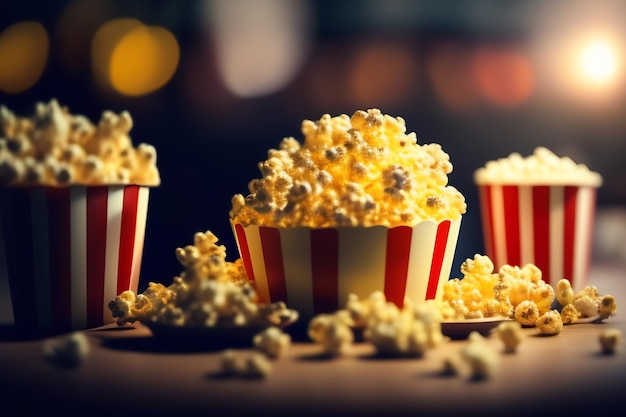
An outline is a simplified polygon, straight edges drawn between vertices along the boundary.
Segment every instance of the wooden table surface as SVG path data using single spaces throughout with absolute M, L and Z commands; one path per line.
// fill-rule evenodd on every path
M 612 407 L 626 407 L 626 351 L 624 340 L 613 355 L 602 355 L 598 337 L 607 328 L 618 328 L 626 337 L 626 319 L 622 312 L 626 305 L 626 266 L 595 265 L 588 283 L 597 286 L 600 293 L 615 295 L 618 303 L 618 314 L 600 323 L 569 325 L 558 336 L 540 337 L 534 328 L 524 329 L 526 336 L 515 354 L 503 354 L 500 340 L 491 334 L 486 341 L 499 354 L 500 364 L 490 378 L 476 381 L 464 376 L 443 376 L 441 371 L 444 358 L 458 353 L 468 340 L 450 340 L 419 358 L 386 359 L 376 358 L 369 343 L 357 343 L 349 354 L 335 360 L 319 357 L 320 347 L 297 336 L 286 355 L 273 361 L 271 372 L 263 379 L 224 378 L 219 375 L 221 349 L 208 349 L 201 344 L 178 343 L 154 337 L 148 328 L 139 324 L 125 328 L 110 326 L 86 330 L 91 349 L 81 366 L 71 369 L 57 367 L 45 360 L 42 354 L 43 340 L 13 340 L 5 334 L 0 340 L 0 402 L 8 413 L 0 412 L 0 416 L 31 415 L 41 411 L 83 412 L 90 416 L 173 415 L 322 415 L 480 415 L 544 415 L 555 412 L 594 412 L 602 414 Z M 244 359 L 256 352 L 251 348 L 239 348 L 236 353 Z

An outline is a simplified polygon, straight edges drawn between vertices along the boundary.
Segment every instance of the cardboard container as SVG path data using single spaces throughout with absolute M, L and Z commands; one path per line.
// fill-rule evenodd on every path
M 596 198 L 596 188 L 589 186 L 565 185 L 510 185 L 480 184 L 478 188 L 486 254 L 491 258 L 496 269 L 505 264 L 521 266 L 533 262 L 542 272 L 544 281 L 554 286 L 562 278 L 568 278 L 576 292 L 581 290 L 587 283 L 592 250 L 592 243 Z
M 388 300 L 401 307 L 406 297 L 416 302 L 428 299 L 441 299 L 444 283 L 448 280 L 455 251 L 461 222 L 461 218 L 453 221 L 446 220 L 439 223 L 425 221 L 414 227 L 403 226 L 391 228 L 381 226 L 329 228 L 316 229 L 306 228 L 280 228 L 232 225 L 239 252 L 249 278 L 255 281 L 258 294 L 262 302 L 285 301 L 288 307 L 299 311 L 301 320 L 307 322 L 316 314 L 332 312 L 344 307 L 349 293 L 355 293 L 361 298 L 365 298 L 375 291 L 383 291 Z
M 0 188 L 0 288 L 9 289 L 13 324 L 19 332 L 40 335 L 52 334 L 100 326 L 114 321 L 107 304 L 124 290 L 137 291 L 143 250 L 149 194 L 149 188 L 135 185 L 117 185 L 113 186 L 29 187 Z

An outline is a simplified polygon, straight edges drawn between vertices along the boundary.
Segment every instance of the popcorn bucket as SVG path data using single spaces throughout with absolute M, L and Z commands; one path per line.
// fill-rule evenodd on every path
M 444 283 L 448 280 L 458 237 L 461 219 L 440 222 L 426 221 L 414 227 L 403 226 L 391 228 L 380 226 L 369 227 L 309 228 L 275 228 L 232 224 L 240 255 L 249 278 L 254 281 L 261 302 L 284 301 L 289 308 L 295 309 L 306 322 L 317 314 L 333 312 L 344 307 L 350 292 L 364 299 L 375 291 L 383 291 L 388 300 L 401 307 L 406 297 L 416 302 L 428 299 L 441 299 Z
M 537 266 L 542 272 L 543 280 L 554 287 L 560 279 L 565 278 L 571 282 L 573 288 L 578 291 L 586 285 L 591 258 L 596 196 L 596 188 L 591 186 L 563 185 L 505 185 L 483 184 L 478 186 L 486 254 L 491 258 L 496 268 L 506 264 L 520 266 L 531 263 Z
M 52 334 L 95 327 L 114 322 L 108 303 L 124 290 L 137 291 L 143 249 L 149 193 L 149 187 L 133 185 L 109 186 L 29 187 L 0 188 L 0 290 L 9 290 L 12 307 L 12 321 L 18 332 L 37 335 Z

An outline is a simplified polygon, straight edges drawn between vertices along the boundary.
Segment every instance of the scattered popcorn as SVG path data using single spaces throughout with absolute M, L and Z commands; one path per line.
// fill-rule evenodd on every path
M 467 344 L 461 349 L 461 357 L 469 367 L 470 375 L 471 379 L 476 380 L 485 379 L 491 376 L 499 364 L 499 357 L 486 342 L 483 336 L 482 336 L 476 331 L 472 331 L 469 335 Z
M 444 283 L 444 292 L 440 308 L 444 320 L 452 320 L 473 319 L 495 317 L 514 317 L 518 306 L 524 301 L 528 302 L 532 301 L 540 315 L 549 310 L 555 297 L 554 289 L 548 284 L 542 280 L 542 273 L 534 264 L 528 264 L 522 267 L 508 265 L 504 265 L 494 274 L 494 266 L 489 256 L 476 254 L 473 259 L 468 258 L 461 266 L 462 278 L 453 278 Z M 525 302 L 522 307 L 529 305 Z M 521 311 L 516 314 L 521 315 Z
M 88 355 L 90 350 L 89 343 L 87 336 L 80 332 L 74 332 L 67 335 L 61 336 L 44 340 L 43 345 L 43 351 L 44 357 L 52 363 L 64 367 L 76 367 L 80 365 Z
M 599 304 L 598 313 L 600 317 L 604 319 L 615 315 L 617 310 L 617 304 L 615 298 L 611 295 L 604 295 L 601 299 Z
M 456 376 L 462 373 L 463 368 L 461 360 L 458 356 L 454 355 L 450 355 L 443 358 L 442 365 L 441 374 L 444 376 Z
M 253 341 L 254 346 L 261 351 L 268 357 L 273 359 L 283 355 L 286 350 L 291 346 L 291 335 L 284 333 L 279 327 L 271 326 L 254 336 Z
M 622 334 L 620 330 L 613 328 L 604 330 L 599 337 L 600 346 L 601 344 L 602 353 L 607 354 L 613 354 L 618 346 L 621 342 L 622 338 Z
M 507 353 L 512 353 L 516 352 L 518 346 L 524 338 L 524 334 L 521 323 L 518 321 L 506 321 L 499 324 L 495 331 L 504 346 L 504 351 Z
M 448 157 L 439 144 L 418 145 L 415 133 L 406 134 L 405 120 L 382 114 L 377 108 L 366 111 L 357 111 L 350 117 L 344 114 L 335 117 L 325 114 L 318 121 L 304 120 L 301 127 L 304 138 L 302 145 L 294 138 L 284 138 L 277 149 L 268 150 L 268 159 L 258 164 L 263 178 L 250 181 L 248 195 L 237 194 L 232 197 L 231 222 L 239 224 L 280 227 L 308 226 L 313 227 L 360 226 L 382 225 L 389 227 L 401 225 L 414 225 L 424 220 L 456 219 L 466 211 L 465 199 L 459 191 L 448 184 L 448 175 L 453 169 Z
M 574 302 L 575 294 L 573 289 L 569 280 L 563 278 L 557 282 L 556 291 L 556 299 L 561 306 L 565 306 Z
M 563 322 L 560 313 L 556 310 L 551 310 L 541 315 L 537 320 L 535 325 L 541 334 L 548 335 L 556 335 L 560 333 L 563 328 Z
M 523 158 L 519 153 L 512 153 L 508 157 L 488 162 L 474 173 L 474 179 L 477 184 L 495 183 L 500 184 L 527 184 L 548 183 L 556 185 L 561 184 L 567 185 L 572 183 L 594 187 L 599 187 L 602 183 L 602 177 L 598 173 L 590 171 L 586 165 L 576 163 L 568 157 L 559 157 L 545 147 L 537 147 L 532 155 Z
M 104 111 L 98 124 L 94 125 L 84 116 L 70 114 L 68 107 L 61 107 L 57 101 L 53 99 L 46 103 L 37 103 L 34 114 L 30 118 L 17 116 L 4 106 L 0 106 L 0 186 L 27 186 L 32 185 L 63 186 L 73 184 L 93 185 L 112 184 L 133 184 L 149 186 L 156 186 L 160 184 L 160 176 L 156 164 L 156 149 L 151 145 L 143 143 L 134 148 L 129 134 L 134 122 L 127 110 L 119 114 L 109 111 Z
M 280 325 L 297 320 L 297 312 L 288 309 L 284 302 L 265 304 L 259 304 L 252 282 L 247 279 L 241 259 L 231 263 L 226 261 L 226 252 L 223 245 L 217 245 L 217 238 L 212 232 L 195 233 L 194 244 L 176 250 L 177 259 L 185 268 L 180 275 L 174 278 L 172 284 L 166 287 L 162 284 L 150 282 L 144 293 L 135 295 L 131 290 L 124 291 L 109 303 L 109 307 L 119 326 L 136 321 L 151 321 L 178 326 L 203 326 L 207 327 L 222 326 Z
M 260 353 L 254 354 L 248 357 L 244 358 L 239 357 L 237 353 L 232 349 L 228 349 L 221 353 L 220 363 L 222 375 L 230 377 L 257 378 L 264 378 L 272 371 L 272 365 L 267 357 Z
M 322 354 L 333 357 L 337 357 L 346 354 L 350 349 L 354 340 L 354 335 L 350 325 L 351 323 L 350 318 L 340 312 L 332 314 L 318 314 L 311 319 L 308 326 L 308 336 L 316 343 L 322 345 Z
M 580 314 L 573 304 L 567 304 L 562 307 L 560 314 L 564 325 L 574 324 L 580 316 Z
M 600 295 L 596 286 L 588 285 L 576 294 L 573 303 L 580 316 L 584 318 L 599 316 L 600 319 L 605 319 L 614 316 L 617 310 L 617 303 L 615 299 L 612 295 Z
M 514 313 L 514 317 L 516 321 L 525 326 L 535 326 L 535 324 L 540 315 L 539 309 L 533 300 L 522 300 L 515 309 Z

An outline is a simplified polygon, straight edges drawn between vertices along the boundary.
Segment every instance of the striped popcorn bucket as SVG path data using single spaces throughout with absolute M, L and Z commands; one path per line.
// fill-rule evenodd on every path
M 447 220 L 440 223 L 425 221 L 414 227 L 403 226 L 391 228 L 381 226 L 329 228 L 314 229 L 308 228 L 275 228 L 232 224 L 240 255 L 249 278 L 254 281 L 261 302 L 284 301 L 288 307 L 297 310 L 302 318 L 307 321 L 317 314 L 332 312 L 344 307 L 349 293 L 353 293 L 363 299 L 375 291 L 383 291 L 387 299 L 401 307 L 406 297 L 416 302 L 442 298 L 443 284 L 448 280 L 458 237 L 461 219 L 451 221 Z
M 0 188 L 0 289 L 8 289 L 12 306 L 12 321 L 18 331 L 38 335 L 52 334 L 95 327 L 114 322 L 108 303 L 125 290 L 137 291 L 143 249 L 149 192 L 149 187 L 131 185 L 109 186 L 29 187 Z
M 478 186 L 486 254 L 491 258 L 496 268 L 506 264 L 520 266 L 531 263 L 537 266 L 542 272 L 543 280 L 554 287 L 560 279 L 567 278 L 577 292 L 586 285 L 592 250 L 592 239 L 595 211 L 596 189 L 590 186 L 558 185 L 494 185 L 486 184 Z

